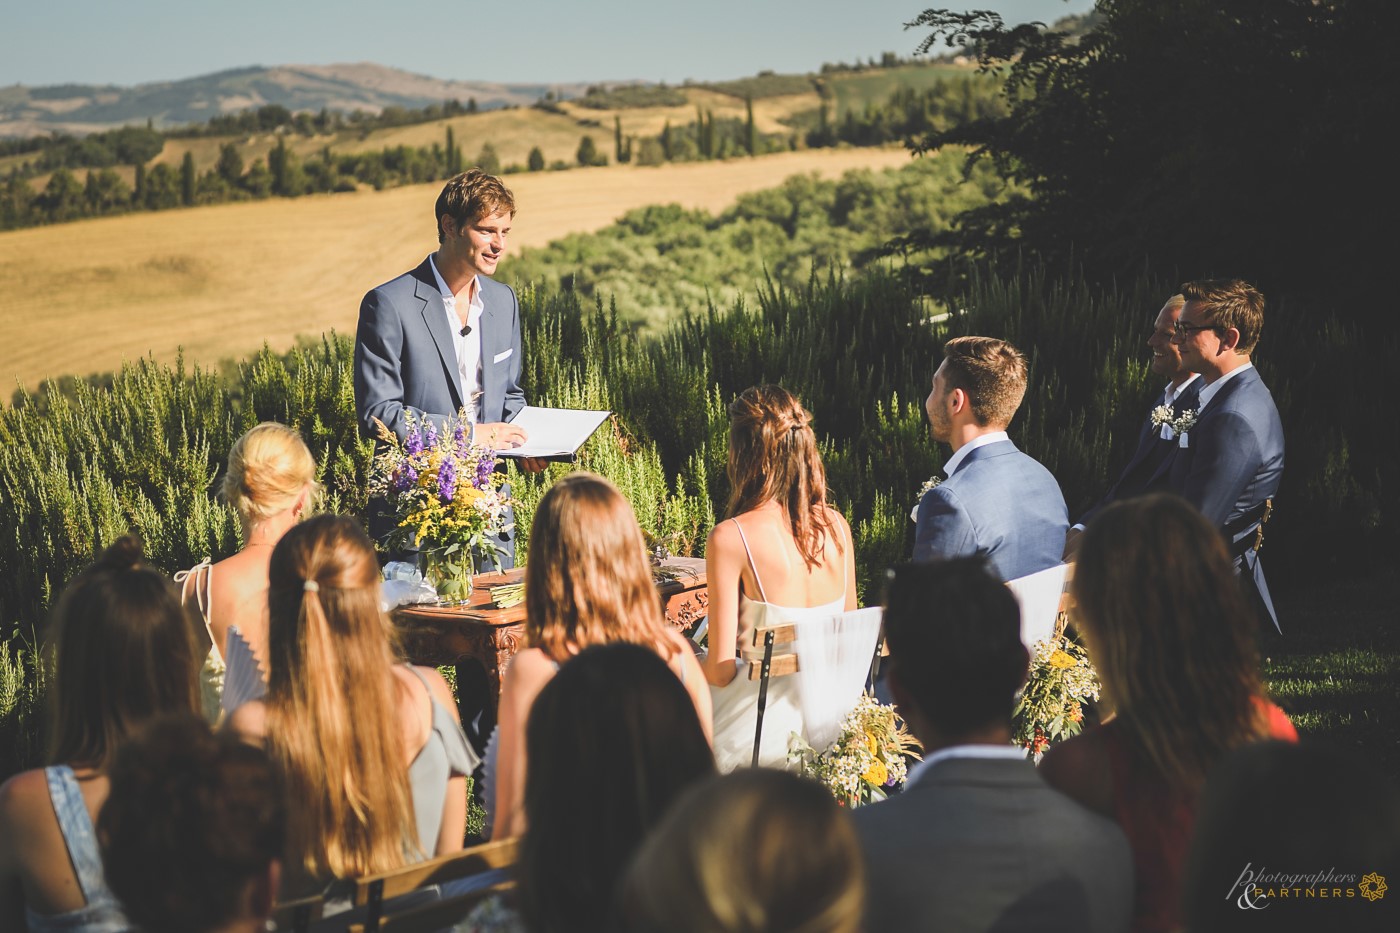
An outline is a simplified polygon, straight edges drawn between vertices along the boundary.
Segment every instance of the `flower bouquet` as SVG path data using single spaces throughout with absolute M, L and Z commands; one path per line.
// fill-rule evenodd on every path
M 824 785 L 842 806 L 854 807 L 885 798 L 887 789 L 903 782 L 906 776 L 906 757 L 920 758 L 920 745 L 891 706 L 881 704 L 866 693 L 843 721 L 840 734 L 830 748 L 819 754 L 796 732 L 789 739 L 789 763 L 799 775 L 810 778 Z
M 1082 728 L 1084 702 L 1097 700 L 1100 695 L 1100 682 L 1083 646 L 1063 633 L 1035 645 L 1027 684 L 1013 712 L 1013 740 L 1028 750 L 1038 761 L 1050 744 L 1078 734 Z
M 376 421 L 381 447 L 370 468 L 369 495 L 383 500 L 395 526 L 383 541 L 391 550 L 416 545 L 424 561 L 425 575 L 445 601 L 463 601 L 470 597 L 474 553 L 501 551 L 495 537 L 510 527 L 507 518 L 512 501 L 502 490 L 503 476 L 495 472 L 495 452 L 471 444 L 465 415 L 458 415 L 442 433 L 431 420 L 417 418 L 412 412 L 406 412 L 407 436 L 402 442 L 383 424 Z

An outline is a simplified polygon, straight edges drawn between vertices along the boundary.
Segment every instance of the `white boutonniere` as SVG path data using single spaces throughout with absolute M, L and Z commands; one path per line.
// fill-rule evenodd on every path
M 1165 426 L 1171 427 L 1174 417 L 1174 413 L 1171 407 L 1165 404 L 1155 407 L 1151 414 L 1151 423 L 1154 429 L 1159 429 Z
M 1178 416 L 1172 425 L 1173 429 L 1180 437 L 1179 447 L 1184 448 L 1189 447 L 1188 431 L 1197 423 L 1199 413 L 1194 410 L 1187 410 Z
M 935 474 L 922 484 L 917 494 L 915 502 L 910 514 L 911 520 L 917 522 L 917 514 L 919 506 L 925 494 L 938 487 L 943 482 L 943 477 Z
M 1171 440 L 1174 436 L 1186 434 L 1198 419 L 1198 412 L 1194 410 L 1187 410 L 1177 415 L 1169 405 L 1160 405 L 1153 409 L 1150 417 L 1153 428 L 1159 431 L 1163 440 Z M 1181 446 L 1187 446 L 1184 442 Z

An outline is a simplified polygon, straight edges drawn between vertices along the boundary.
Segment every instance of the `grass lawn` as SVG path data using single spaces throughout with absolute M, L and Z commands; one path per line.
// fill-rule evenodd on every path
M 1285 637 L 1272 639 L 1264 645 L 1264 673 L 1277 701 L 1287 712 L 1305 740 L 1323 742 L 1352 750 L 1379 767 L 1394 780 L 1400 781 L 1400 635 L 1393 603 L 1400 572 L 1392 567 L 1357 580 L 1324 581 L 1274 594 Z

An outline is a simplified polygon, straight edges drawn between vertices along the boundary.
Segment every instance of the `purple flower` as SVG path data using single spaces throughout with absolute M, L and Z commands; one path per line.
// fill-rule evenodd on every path
M 438 443 L 438 434 L 436 425 L 431 420 L 427 422 L 425 444 L 426 448 L 435 448 Z
M 419 425 L 415 419 L 411 424 L 405 443 L 405 448 L 406 452 L 410 457 L 419 453 L 424 449 L 423 439 Z
M 465 458 L 469 454 L 470 443 L 465 425 L 459 422 L 454 429 L 453 438 L 453 443 L 454 451 L 457 456 Z
M 441 464 L 438 475 L 438 489 L 441 499 L 445 502 L 449 502 L 453 499 L 456 489 L 456 470 L 455 461 L 451 458 L 445 458 Z
M 391 488 L 394 493 L 401 493 L 411 485 L 412 481 L 409 475 L 412 467 L 404 466 L 394 470 L 391 480 Z
M 484 451 L 477 465 L 476 474 L 473 480 L 473 486 L 478 489 L 484 489 L 488 487 L 490 478 L 494 469 L 495 460 L 493 451 Z

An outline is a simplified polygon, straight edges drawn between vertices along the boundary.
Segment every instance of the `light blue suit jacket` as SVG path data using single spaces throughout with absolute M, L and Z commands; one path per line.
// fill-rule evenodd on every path
M 384 423 L 402 439 L 407 433 L 405 410 L 442 425 L 470 402 L 464 396 L 445 306 L 428 258 L 417 268 L 371 290 L 361 302 L 354 355 L 354 384 L 357 414 L 363 434 L 376 437 L 374 418 Z M 519 304 L 511 287 L 478 275 L 483 305 L 480 326 L 482 376 L 481 423 L 511 421 L 526 405 L 521 383 L 522 343 Z M 506 533 L 499 542 L 505 552 L 500 563 L 502 569 L 514 566 L 514 533 Z M 381 515 L 371 511 L 371 534 L 379 537 L 388 530 Z M 488 561 L 477 569 L 492 569 Z
M 1170 489 L 1194 504 L 1208 520 L 1223 530 L 1277 495 L 1284 466 L 1284 434 L 1277 408 L 1257 369 L 1251 368 L 1230 379 L 1211 399 L 1179 449 L 1161 488 Z M 1280 627 L 1256 551 L 1249 550 L 1237 562 L 1242 577 L 1276 628 Z M 1254 536 L 1253 528 L 1238 529 L 1231 537 L 1234 543 Z
M 914 561 L 975 555 L 988 558 L 1003 581 L 1014 579 L 1060 564 L 1068 526 L 1067 506 L 1056 480 L 1042 464 L 1018 450 L 1010 440 L 994 442 L 972 450 L 947 479 L 924 495 L 918 506 Z
M 354 357 L 354 380 L 357 410 L 362 431 L 373 437 L 376 417 L 402 438 L 406 436 L 404 412 L 408 408 L 441 424 L 466 404 L 445 307 L 430 263 L 427 259 L 417 268 L 371 290 L 361 303 Z M 522 363 L 520 309 L 513 289 L 479 275 L 483 309 L 480 321 L 482 376 L 481 422 L 510 421 L 526 404 L 520 381 Z

